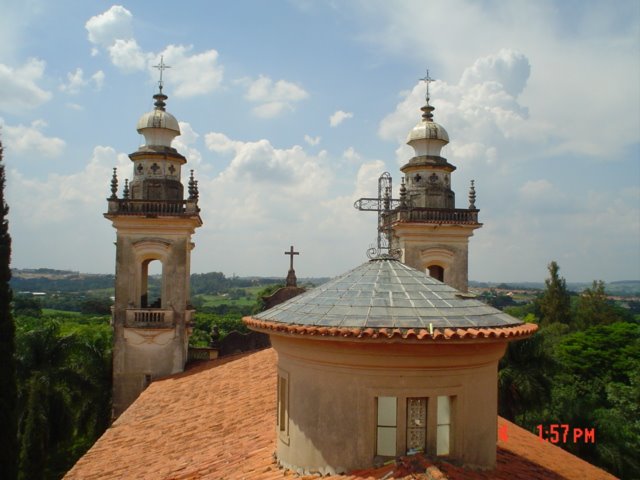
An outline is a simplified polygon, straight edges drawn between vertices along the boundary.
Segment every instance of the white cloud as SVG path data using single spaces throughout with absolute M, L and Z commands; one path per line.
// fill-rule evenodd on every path
M 638 142 L 640 91 L 640 64 L 638 60 L 638 12 L 637 1 L 620 2 L 614 10 L 605 2 L 590 2 L 588 8 L 570 9 L 555 2 L 474 2 L 470 0 L 425 3 L 420 1 L 392 2 L 371 0 L 358 2 L 357 13 L 367 30 L 360 36 L 380 48 L 380 55 L 407 56 L 420 65 L 428 58 L 436 77 L 451 85 L 478 85 L 479 81 L 499 83 L 505 94 L 528 106 L 530 118 L 540 125 L 545 125 L 556 139 L 550 152 L 558 156 L 581 155 L 612 159 L 620 158 L 628 147 Z M 526 55 L 526 62 L 510 54 L 503 56 L 501 52 L 518 51 Z M 513 127 L 515 134 L 525 135 L 518 120 Z M 445 110 L 437 94 L 433 94 L 433 104 Z M 504 117 L 502 129 L 509 130 L 509 118 Z M 487 52 L 500 52 L 488 57 Z
M 125 154 L 117 154 L 113 148 L 99 146 L 94 149 L 93 154 L 83 170 L 69 175 L 50 174 L 43 180 L 33 179 L 14 169 L 10 173 L 11 190 L 10 194 L 12 223 L 20 223 L 23 228 L 39 229 L 55 224 L 57 232 L 64 227 L 58 223 L 67 221 L 69 230 L 77 230 L 77 226 L 87 219 L 93 224 L 92 218 L 100 207 L 107 208 L 105 199 L 108 195 L 112 167 L 117 166 L 121 188 L 125 178 L 131 175 L 131 162 Z M 98 193 L 104 191 L 104 196 Z
M 520 187 L 520 192 L 523 197 L 527 199 L 536 199 L 541 196 L 548 195 L 552 192 L 554 187 L 551 182 L 545 179 L 539 180 L 530 180 Z
M 166 63 L 173 68 L 164 76 L 168 85 L 175 87 L 173 94 L 178 97 L 189 97 L 206 94 L 217 90 L 222 83 L 224 70 L 223 66 L 218 63 L 218 52 L 212 49 L 199 53 L 191 53 L 193 46 L 169 45 L 161 53 Z M 157 79 L 157 70 L 150 68 L 151 76 Z M 155 64 L 159 63 L 159 55 L 155 55 Z
M 353 117 L 353 113 L 340 110 L 339 110 L 330 116 L 329 121 L 331 127 L 336 127 L 341 124 L 344 120 L 349 119 Z
M 98 15 L 92 17 L 86 22 L 85 27 L 88 32 L 88 38 L 91 43 L 106 48 L 110 47 L 118 40 L 127 40 L 133 38 L 133 30 L 132 25 L 133 21 L 133 17 L 130 11 L 123 7 L 118 5 L 114 5 L 108 10 Z
M 89 80 L 85 79 L 83 69 L 79 67 L 73 72 L 66 73 L 68 82 L 61 84 L 59 88 L 60 90 L 69 94 L 77 94 L 91 82 L 93 83 L 96 90 L 100 90 L 104 83 L 104 78 L 105 76 L 103 71 L 99 70 L 91 76 Z
M 471 67 L 465 69 L 460 82 L 460 86 L 464 88 L 468 88 L 478 84 L 489 82 L 497 82 L 507 94 L 512 97 L 517 97 L 523 90 L 530 76 L 531 68 L 528 60 L 522 53 L 503 48 L 497 54 L 478 58 Z
M 45 68 L 45 62 L 31 57 L 23 66 L 17 68 L 13 68 L 4 64 L 0 63 L 0 94 L 0 111 L 5 111 L 11 113 L 20 113 L 26 109 L 32 109 L 37 107 L 51 99 L 52 94 L 38 86 L 37 82 L 42 80 Z
M 79 67 L 73 72 L 67 73 L 68 83 L 59 85 L 60 90 L 67 93 L 72 94 L 77 94 L 85 85 L 86 87 L 87 82 L 84 78 L 83 70 Z
M 312 137 L 310 135 L 306 134 L 305 133 L 304 138 L 305 142 L 311 146 L 316 146 L 320 144 L 321 138 L 320 136 Z
M 234 141 L 230 139 L 223 133 L 212 132 L 205 135 L 205 143 L 208 149 L 215 152 L 220 153 L 226 153 L 234 151 L 239 143 Z
M 91 80 L 94 84 L 96 90 L 101 90 L 104 84 L 105 75 L 103 71 L 102 70 L 98 70 L 92 75 Z
M 41 130 L 47 126 L 45 121 L 39 120 L 35 120 L 30 126 L 18 125 L 17 126 L 3 125 L 2 132 L 5 145 L 8 152 L 12 151 L 21 154 L 36 154 L 51 158 L 60 156 L 66 145 L 62 139 L 55 137 L 48 137 L 43 134 Z M 1 124 L 3 119 L 0 119 Z
M 513 162 L 526 160 L 531 151 L 539 153 L 552 148 L 559 143 L 550 126 L 530 117 L 528 107 L 520 103 L 519 94 L 528 83 L 529 61 L 524 55 L 516 51 L 503 49 L 498 52 L 478 59 L 463 72 L 461 81 L 457 84 L 449 84 L 443 81 L 436 81 L 431 84 L 431 103 L 435 107 L 434 120 L 444 126 L 450 132 L 456 132 L 451 138 L 450 150 L 465 160 L 468 173 L 475 168 L 490 165 L 500 172 Z M 384 139 L 397 141 L 400 145 L 396 153 L 398 162 L 403 163 L 413 155 L 412 149 L 404 145 L 408 132 L 420 119 L 421 113 L 417 107 L 424 104 L 425 85 L 418 81 L 411 90 L 405 93 L 395 110 L 380 122 L 378 133 Z M 509 92 L 518 92 L 514 96 Z
M 152 55 L 144 52 L 134 39 L 116 39 L 114 43 L 108 47 L 110 57 L 113 64 L 124 72 L 143 71 L 151 61 Z
M 165 63 L 173 69 L 164 75 L 165 84 L 172 87 L 171 95 L 178 97 L 190 97 L 209 93 L 219 88 L 222 82 L 224 69 L 218 62 L 218 52 L 213 49 L 194 54 L 192 45 L 168 45 L 158 54 L 144 50 L 135 37 L 133 31 L 133 15 L 124 7 L 115 5 L 105 12 L 88 20 L 86 26 L 90 42 L 95 45 L 92 55 L 98 52 L 95 47 L 103 48 L 108 52 L 111 62 L 122 71 L 128 73 L 147 70 L 151 79 L 157 82 L 158 72 L 153 68 L 163 55 Z M 94 79 L 97 87 L 101 86 L 102 77 Z
M 342 157 L 351 162 L 359 162 L 361 158 L 361 156 L 355 151 L 354 147 L 351 146 L 343 152 Z
M 273 80 L 266 76 L 260 75 L 259 78 L 249 83 L 245 97 L 248 101 L 262 103 L 253 109 L 254 114 L 262 118 L 272 118 L 278 116 L 285 110 L 294 110 L 294 103 L 306 99 L 309 95 L 303 88 L 293 83 L 283 80 L 279 80 L 274 83 Z
M 194 131 L 191 125 L 187 122 L 179 122 L 181 134 L 173 140 L 172 147 L 177 149 L 179 153 L 180 153 L 186 157 L 188 162 L 188 168 L 182 170 L 183 181 L 189 177 L 188 169 L 198 169 L 202 164 L 202 156 L 199 150 L 194 146 L 197 142 L 200 135 Z

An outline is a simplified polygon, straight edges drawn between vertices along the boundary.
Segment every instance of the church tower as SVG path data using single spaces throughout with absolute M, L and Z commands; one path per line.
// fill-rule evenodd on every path
M 187 358 L 190 323 L 194 311 L 190 303 L 190 255 L 194 245 L 191 240 L 196 228 L 202 225 L 198 205 L 198 189 L 192 170 L 188 186 L 188 199 L 184 199 L 181 171 L 187 160 L 170 143 L 181 132 L 176 118 L 165 110 L 167 96 L 162 93 L 162 77 L 161 73 L 158 93 L 153 96 L 155 109 L 141 117 L 137 125 L 137 131 L 144 136 L 144 144 L 129 156 L 134 165 L 132 181 L 125 179 L 122 197 L 118 198 L 118 180 L 114 168 L 107 214 L 103 215 L 111 221 L 117 232 L 115 298 L 112 321 L 114 332 L 113 363 L 113 411 L 116 418 L 131 404 L 153 379 L 183 371 Z M 161 284 L 159 292 L 150 295 L 150 267 L 152 263 L 161 268 Z M 161 61 L 161 72 L 166 67 Z
M 472 180 L 469 195 L 469 209 L 455 209 L 455 194 L 451 187 L 451 175 L 457 168 L 441 156 L 441 151 L 450 141 L 445 129 L 433 120 L 434 107 L 429 104 L 429 82 L 433 80 L 426 75 L 427 88 L 426 103 L 421 109 L 422 113 L 421 121 L 409 132 L 407 143 L 415 150 L 415 156 L 400 168 L 404 175 L 400 191 L 400 207 L 392 213 L 392 227 L 395 247 L 401 250 L 404 263 L 421 271 L 428 271 L 431 276 L 463 292 L 468 290 L 468 241 L 474 230 L 483 226 L 478 221 L 478 210 L 475 205 L 475 189 Z

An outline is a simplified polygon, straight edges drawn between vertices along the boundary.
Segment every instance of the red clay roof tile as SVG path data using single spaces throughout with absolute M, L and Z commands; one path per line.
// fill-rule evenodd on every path
M 224 479 L 277 480 L 299 478 L 292 472 L 279 469 L 272 458 L 275 447 L 276 380 L 276 353 L 272 348 L 261 351 L 207 362 L 180 374 L 152 383 L 65 476 L 66 480 L 120 479 L 179 480 Z M 497 468 L 489 472 L 473 472 L 441 461 L 436 464 L 421 456 L 415 456 L 381 468 L 353 472 L 349 475 L 328 477 L 332 480 L 356 480 L 390 478 L 473 480 L 495 479 L 499 480 L 610 479 L 614 477 L 503 419 L 498 419 L 498 426 L 507 425 L 507 442 L 498 441 Z
M 362 330 L 347 327 L 343 328 L 332 327 L 332 328 L 308 325 L 287 324 L 279 322 L 257 319 L 253 317 L 243 317 L 245 324 L 252 329 L 270 333 L 276 333 L 319 336 L 328 337 L 352 337 L 360 339 L 376 339 L 380 337 L 410 340 L 415 339 L 425 341 L 429 339 L 439 341 L 487 339 L 499 338 L 506 339 L 513 339 L 526 337 L 532 335 L 538 328 L 537 324 L 528 323 L 512 326 L 496 328 L 470 328 L 466 329 L 434 328 L 432 333 L 426 329 L 422 329 L 374 328 L 370 327 Z

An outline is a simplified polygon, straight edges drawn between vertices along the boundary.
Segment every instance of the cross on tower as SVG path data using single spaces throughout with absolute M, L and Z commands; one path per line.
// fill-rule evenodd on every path
M 430 77 L 429 72 L 427 68 L 427 72 L 425 77 L 418 79 L 421 81 L 425 82 L 427 86 L 426 95 L 426 101 L 428 105 L 430 99 L 430 95 L 429 91 L 430 83 L 434 81 L 434 79 Z
M 388 172 L 384 172 L 378 179 L 378 198 L 360 198 L 354 203 L 354 207 L 361 211 L 374 211 L 378 212 L 378 227 L 377 248 L 373 247 L 369 248 L 367 254 L 370 258 L 374 258 L 386 255 L 393 257 L 399 256 L 399 251 L 392 248 L 392 232 L 390 219 L 388 215 L 391 211 L 401 206 L 401 200 L 391 198 L 392 186 L 392 178 Z M 386 254 L 382 252 L 386 249 Z
M 285 251 L 284 254 L 290 256 L 290 266 L 286 280 L 286 287 L 297 287 L 297 279 L 295 275 L 295 271 L 293 267 L 293 255 L 299 255 L 299 252 L 294 251 L 294 247 L 292 245 L 289 251 Z
M 160 73 L 159 82 L 158 81 L 159 89 L 160 93 L 162 93 L 163 83 L 163 71 L 166 69 L 171 68 L 171 67 L 165 64 L 164 65 L 163 56 L 161 56 L 161 59 L 159 64 L 152 67 L 158 69 Z

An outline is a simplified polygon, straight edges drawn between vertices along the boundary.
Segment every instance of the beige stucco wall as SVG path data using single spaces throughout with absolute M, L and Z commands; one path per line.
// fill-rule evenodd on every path
M 131 216 L 111 217 L 117 231 L 116 250 L 116 267 L 115 304 L 113 310 L 114 344 L 113 351 L 113 409 L 115 417 L 123 412 L 145 388 L 148 381 L 182 371 L 186 362 L 189 334 L 187 324 L 191 314 L 189 303 L 190 252 L 194 246 L 190 237 L 201 223 L 198 217 L 165 217 L 151 218 Z M 142 292 L 142 263 L 147 260 L 160 260 L 163 266 L 162 273 L 163 278 L 161 295 L 162 307 L 172 324 L 160 329 L 146 328 L 132 328 L 126 326 L 127 310 L 141 308 L 140 299 Z
M 271 334 L 271 343 L 278 353 L 278 374 L 288 378 L 288 425 L 283 433 L 276 427 L 278 460 L 283 465 L 303 473 L 315 472 L 326 473 L 343 472 L 372 466 L 376 450 L 376 398 L 381 396 L 410 397 L 430 397 L 428 412 L 428 447 L 435 450 L 435 398 L 440 395 L 455 396 L 452 430 L 452 456 L 471 466 L 489 468 L 494 467 L 496 455 L 497 384 L 497 362 L 504 353 L 507 342 L 447 343 L 436 344 L 376 343 L 311 339 L 298 336 Z M 406 412 L 399 401 L 397 445 L 399 455 L 406 451 Z
M 473 230 L 480 227 L 477 225 L 446 225 L 423 223 L 398 223 L 394 225 L 394 235 L 398 246 L 403 252 L 403 263 L 421 271 L 426 271 L 427 267 L 432 264 L 439 265 L 444 268 L 444 283 L 463 292 L 468 291 L 468 253 L 469 237 L 473 235 Z

